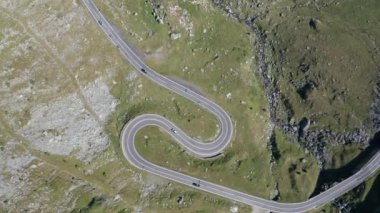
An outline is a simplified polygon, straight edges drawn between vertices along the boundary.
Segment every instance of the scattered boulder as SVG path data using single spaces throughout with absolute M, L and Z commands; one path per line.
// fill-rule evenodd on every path
M 299 64 L 298 68 L 301 72 L 305 73 L 309 71 L 310 70 L 310 66 L 312 66 L 308 63 L 306 63 L 303 61 Z
M 154 18 L 158 24 L 164 24 L 165 22 L 165 16 L 166 16 L 162 6 L 156 2 L 154 1 L 152 1 L 150 2 L 153 8 L 152 14 Z
M 315 30 L 319 29 L 318 28 L 319 21 L 317 19 L 311 18 L 309 22 L 309 27 Z
M 233 94 L 230 93 L 226 94 L 226 98 L 229 99 L 233 98 L 232 97 L 232 95 Z
M 299 130 L 303 132 L 306 132 L 310 126 L 310 122 L 311 124 L 310 120 L 304 117 L 304 119 L 303 117 L 299 123 Z
M 278 201 L 280 198 L 280 193 L 278 187 L 278 183 L 276 183 L 275 188 L 271 193 L 270 198 L 271 200 Z
M 171 32 L 169 35 L 170 39 L 175 40 L 179 39 L 180 37 L 181 39 L 181 33 L 177 33 Z
M 307 100 L 309 95 L 314 88 L 314 87 L 313 83 L 307 82 L 309 83 L 307 83 L 297 90 L 297 94 L 298 93 L 302 100 Z
M 238 206 L 231 206 L 230 208 L 230 212 L 232 213 L 236 213 L 240 211 L 239 210 Z
M 181 196 L 180 195 L 177 199 L 177 203 L 180 205 L 182 205 L 184 201 L 183 197 Z

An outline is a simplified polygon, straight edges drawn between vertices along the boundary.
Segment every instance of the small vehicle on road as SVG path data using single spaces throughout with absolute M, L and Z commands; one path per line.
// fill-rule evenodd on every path
M 193 182 L 192 185 L 198 187 L 200 187 L 200 183 Z
M 142 70 L 140 71 L 146 74 L 147 73 L 145 69 L 143 68 L 139 69 Z
M 177 134 L 177 131 L 173 128 L 169 129 L 174 133 Z
M 102 21 L 100 20 L 98 20 L 99 25 L 102 25 Z

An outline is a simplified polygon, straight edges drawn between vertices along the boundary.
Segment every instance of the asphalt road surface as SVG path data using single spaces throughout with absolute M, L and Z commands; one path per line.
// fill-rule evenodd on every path
M 156 126 L 166 131 L 185 149 L 194 156 L 201 158 L 207 158 L 216 156 L 222 153 L 226 146 L 231 142 L 233 135 L 233 125 L 230 116 L 222 108 L 199 93 L 192 90 L 179 82 L 176 82 L 164 76 L 159 74 L 147 66 L 137 52 L 123 40 L 116 30 L 107 20 L 91 0 L 82 0 L 85 5 L 101 29 L 105 32 L 107 36 L 134 68 L 149 79 L 161 86 L 166 88 L 192 101 L 210 112 L 218 119 L 220 130 L 216 138 L 211 142 L 205 143 L 190 137 L 173 123 L 162 116 L 155 114 L 146 114 L 138 116 L 127 123 L 124 127 L 121 134 L 121 144 L 123 153 L 126 159 L 133 165 L 138 168 L 154 174 L 191 187 L 246 204 L 255 206 L 275 212 L 305 212 L 319 207 L 330 202 L 354 188 L 375 173 L 380 166 L 380 151 L 364 166 L 356 173 L 350 177 L 318 195 L 306 201 L 297 203 L 282 203 L 265 199 L 251 195 L 226 187 L 180 173 L 154 164 L 144 159 L 137 151 L 134 143 L 137 132 L 141 129 L 147 126 Z

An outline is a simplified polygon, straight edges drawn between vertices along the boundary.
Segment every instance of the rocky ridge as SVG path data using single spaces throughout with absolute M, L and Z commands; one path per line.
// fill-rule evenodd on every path
M 258 15 L 242 15 L 234 12 L 234 9 L 220 0 L 212 0 L 213 4 L 227 13 L 227 15 L 245 25 L 256 36 L 256 43 L 258 70 L 263 82 L 270 108 L 269 110 L 271 122 L 287 136 L 295 139 L 317 158 L 320 168 L 324 168 L 326 161 L 326 142 L 335 142 L 339 144 L 359 143 L 364 144 L 368 143 L 370 137 L 366 131 L 362 129 L 356 129 L 352 132 L 338 133 L 328 129 L 310 130 L 303 128 L 300 123 L 296 124 L 292 121 L 292 110 L 287 104 L 286 100 L 277 87 L 275 77 L 271 76 L 271 69 L 273 69 L 268 62 L 268 58 L 271 58 L 271 46 L 264 31 L 257 25 L 257 20 L 265 14 L 265 10 L 259 10 Z M 252 2 L 248 7 L 251 8 L 260 7 L 259 3 Z M 236 7 L 241 9 L 241 1 L 238 2 Z M 380 119 L 374 119 L 375 123 L 379 123 Z M 376 109 L 374 114 L 379 114 Z M 281 120 L 280 116 L 286 118 Z M 380 90 L 376 90 L 378 95 Z

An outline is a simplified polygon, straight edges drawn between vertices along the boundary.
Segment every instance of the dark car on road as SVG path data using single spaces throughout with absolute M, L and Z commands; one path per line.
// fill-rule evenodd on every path
M 145 69 L 143 68 L 141 68 L 141 71 L 146 74 L 147 73 Z
M 192 184 L 193 186 L 200 187 L 200 184 L 199 183 L 193 182 Z

